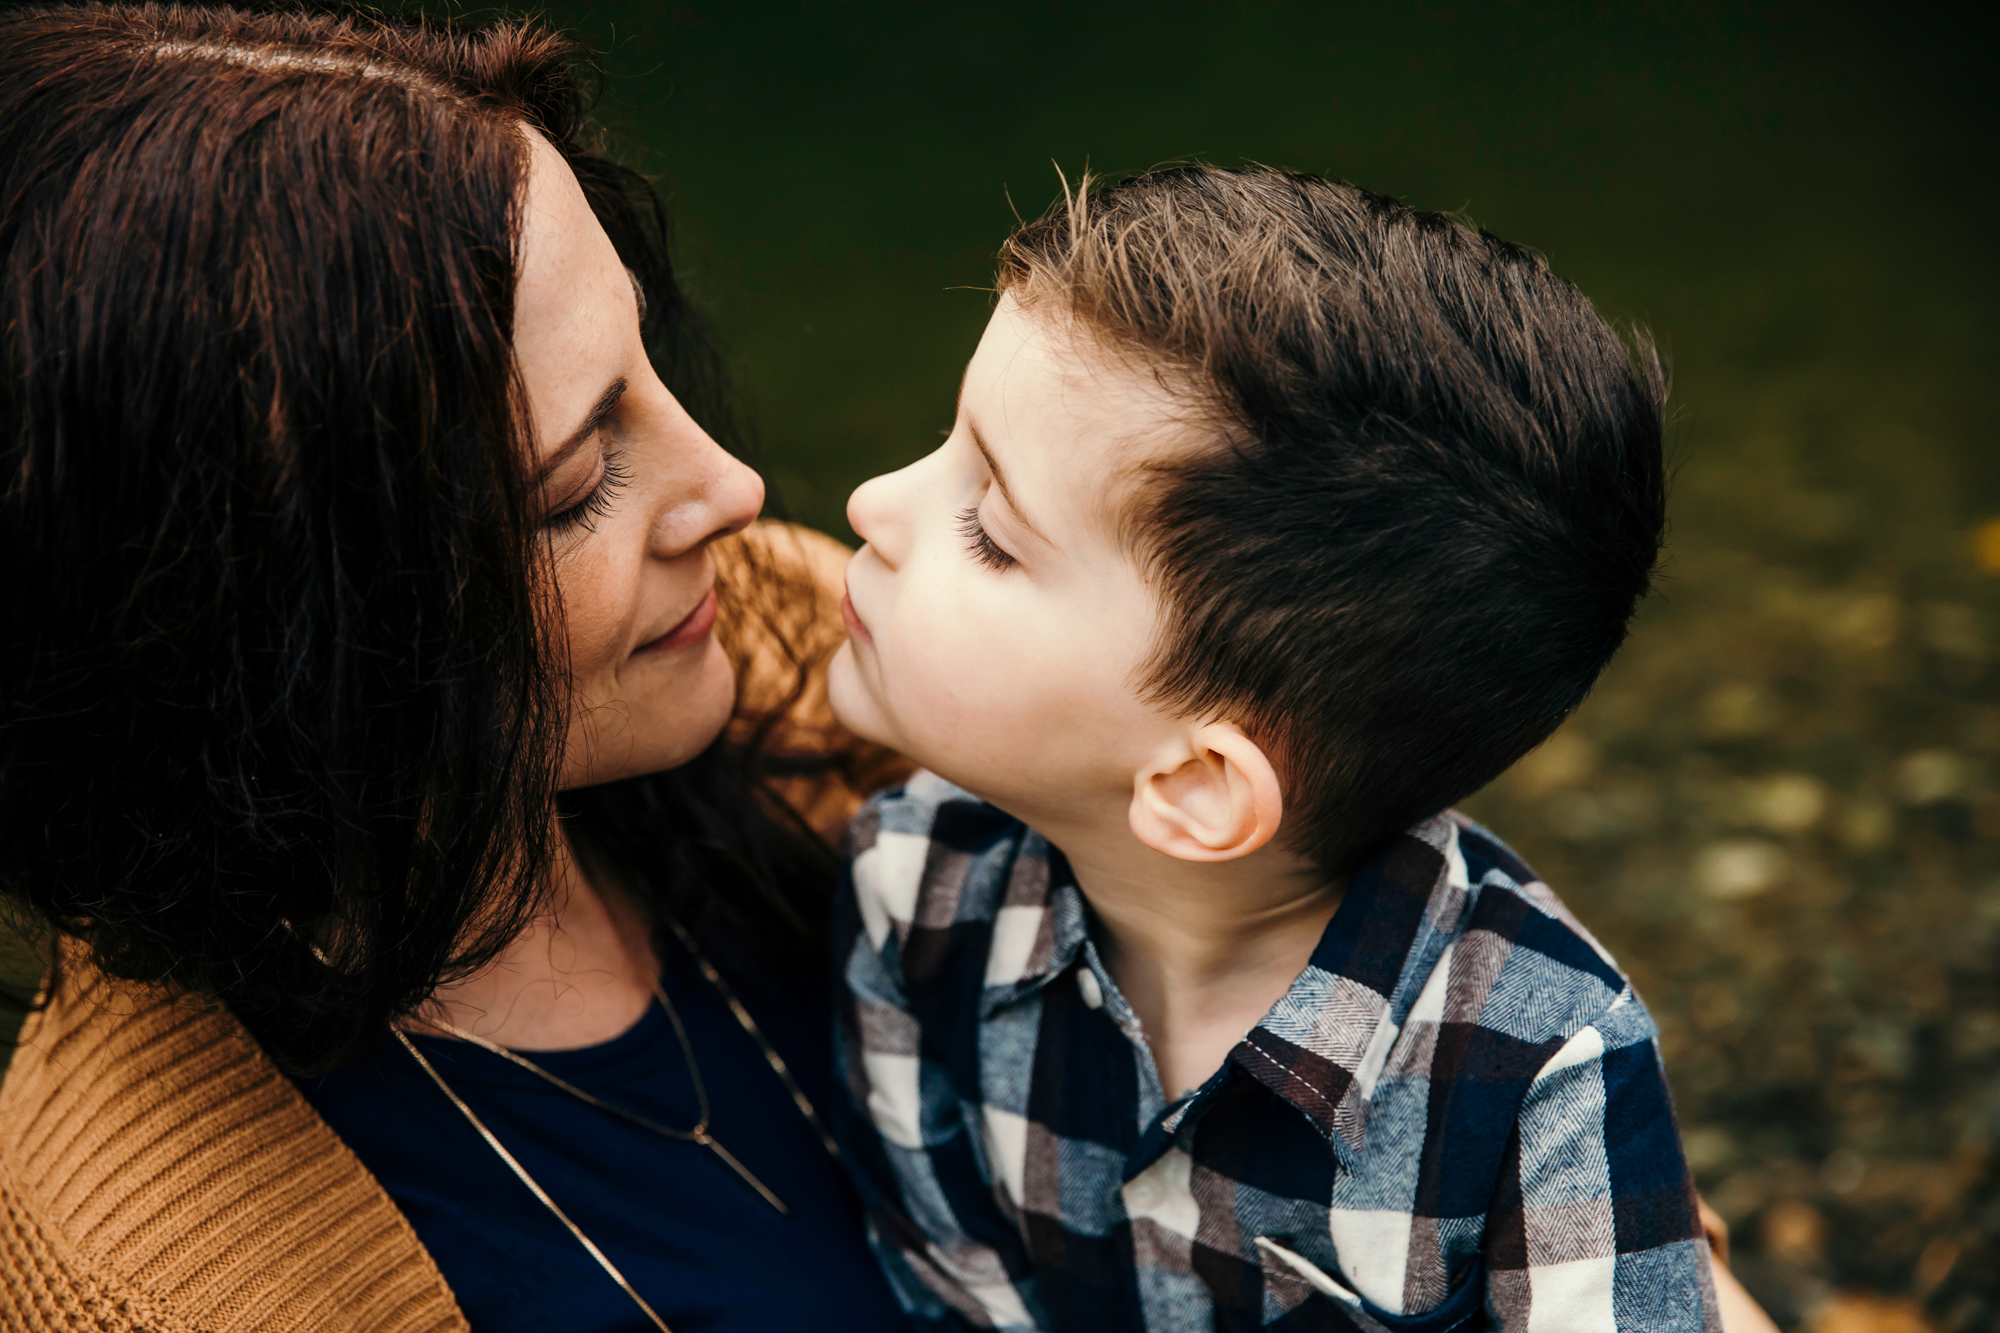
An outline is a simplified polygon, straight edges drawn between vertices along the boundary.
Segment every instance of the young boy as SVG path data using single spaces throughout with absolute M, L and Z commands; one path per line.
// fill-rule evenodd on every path
M 1070 198 L 1004 248 L 998 306 L 965 375 L 955 429 L 937 453 L 855 492 L 844 647 L 829 684 L 841 720 L 931 770 L 862 813 L 836 944 L 843 999 L 844 1137 L 873 1218 L 878 1250 L 912 1315 L 947 1325 L 1029 1329 L 1717 1329 L 1709 1265 L 1648 1014 L 1614 965 L 1549 890 L 1493 836 L 1448 810 L 1540 741 L 1577 706 L 1623 637 L 1662 539 L 1662 375 L 1648 346 L 1629 350 L 1584 299 L 1528 251 L 1340 184 L 1274 171 L 1182 167 Z

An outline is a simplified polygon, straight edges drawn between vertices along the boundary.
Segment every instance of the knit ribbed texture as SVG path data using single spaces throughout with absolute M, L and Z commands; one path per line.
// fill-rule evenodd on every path
M 234 1018 L 220 1008 L 137 987 L 107 983 L 73 952 L 58 997 L 28 1021 L 0 1091 L 0 1326 L 8 1330 L 146 1330 L 150 1333 L 439 1333 L 467 1328 L 442 1277 L 393 1202 Z

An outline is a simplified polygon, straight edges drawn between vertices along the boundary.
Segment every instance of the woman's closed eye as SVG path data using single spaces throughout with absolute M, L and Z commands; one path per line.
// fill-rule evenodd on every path
M 995 542 L 982 523 L 978 508 L 972 505 L 957 515 L 959 531 L 966 537 L 968 552 L 981 564 L 996 570 L 1003 570 L 1015 564 L 1015 559 Z
M 563 535 L 577 531 L 593 531 L 596 520 L 609 512 L 616 495 L 633 479 L 630 470 L 623 462 L 621 453 L 611 452 L 604 456 L 602 473 L 596 485 L 581 499 L 550 515 L 544 521 L 544 528 L 556 535 Z

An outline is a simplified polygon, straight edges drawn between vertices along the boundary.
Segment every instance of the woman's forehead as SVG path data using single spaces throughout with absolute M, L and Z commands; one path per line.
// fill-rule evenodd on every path
M 514 320 L 514 349 L 542 449 L 555 448 L 600 397 L 607 381 L 628 371 L 636 331 L 636 302 L 630 277 L 562 156 L 543 136 L 529 128 L 530 164 L 523 198 Z

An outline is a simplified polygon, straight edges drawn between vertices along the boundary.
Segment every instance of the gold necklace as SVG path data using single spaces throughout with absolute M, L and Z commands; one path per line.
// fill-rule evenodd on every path
M 592 1106 L 667 1137 L 697 1143 L 714 1153 L 780 1214 L 789 1216 L 790 1209 L 709 1132 L 711 1103 L 690 1040 L 674 1005 L 655 976 L 651 987 L 674 1028 L 697 1093 L 699 1117 L 694 1129 L 678 1130 L 601 1099 L 544 1070 L 516 1052 L 436 1019 L 426 1023 L 510 1061 Z M 603 1252 L 564 1212 L 435 1069 L 404 1031 L 393 1029 L 398 1041 L 493 1151 L 663 1333 L 672 1331 Z M 839 1148 L 780 1056 L 732 990 L 679 922 L 668 923 L 707 981 L 719 991 L 738 1022 L 752 1038 L 830 1154 L 838 1159 Z

